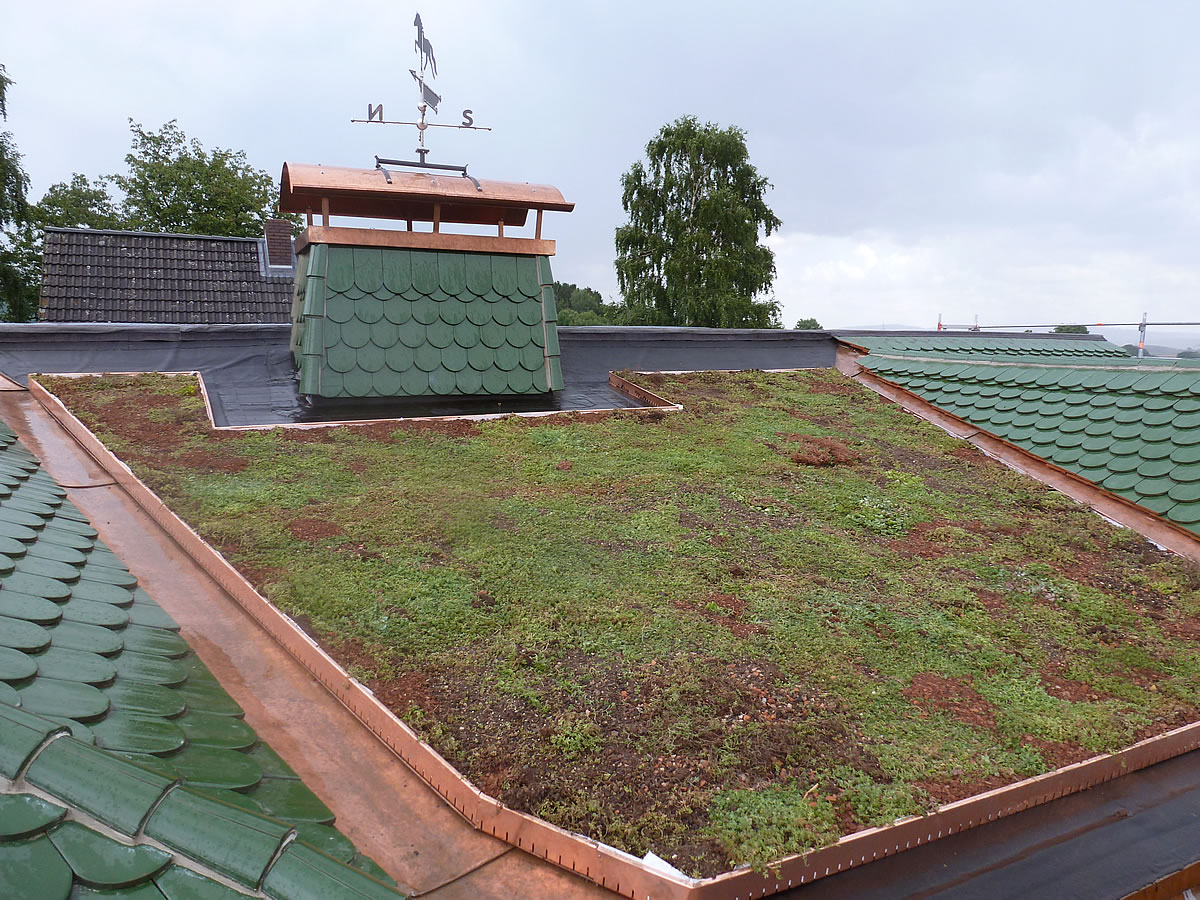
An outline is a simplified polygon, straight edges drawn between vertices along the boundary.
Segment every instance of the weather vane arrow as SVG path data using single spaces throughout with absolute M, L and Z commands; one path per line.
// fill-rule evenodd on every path
M 474 125 L 473 109 L 462 109 L 462 123 L 456 125 L 428 122 L 425 117 L 428 110 L 436 115 L 443 98 L 426 83 L 426 72 L 434 79 L 439 72 L 432 44 L 426 36 L 419 12 L 413 21 L 417 31 L 414 48 L 418 57 L 418 69 L 408 69 L 418 88 L 418 119 L 414 121 L 394 121 L 385 119 L 383 104 L 368 104 L 368 114 L 366 119 L 351 119 L 352 123 L 414 126 L 418 129 L 419 145 L 416 151 L 420 162 L 409 162 L 376 158 L 378 167 L 382 168 L 381 162 L 396 165 L 414 165 L 460 171 L 466 176 L 466 166 L 449 166 L 430 164 L 425 161 L 429 150 L 425 145 L 425 131 L 431 127 L 491 131 L 490 127 Z

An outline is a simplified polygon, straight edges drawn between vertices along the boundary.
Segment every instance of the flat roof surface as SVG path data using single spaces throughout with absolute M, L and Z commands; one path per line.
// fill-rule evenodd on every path
M 824 332 L 651 328 L 559 328 L 565 390 L 550 396 L 498 398 L 449 398 L 432 401 L 384 401 L 326 404 L 313 408 L 301 402 L 289 343 L 290 325 L 100 325 L 39 323 L 0 326 L 0 373 L 23 385 L 30 373 L 151 372 L 200 371 L 208 392 L 215 424 L 239 426 L 381 418 L 626 408 L 643 405 L 609 386 L 608 373 L 614 370 L 682 370 L 803 368 L 832 366 L 837 342 Z

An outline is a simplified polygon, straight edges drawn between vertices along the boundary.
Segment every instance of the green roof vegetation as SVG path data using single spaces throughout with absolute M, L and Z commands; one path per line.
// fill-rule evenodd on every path
M 240 895 L 194 869 L 215 871 L 250 890 L 282 864 L 281 875 L 316 854 L 326 875 L 312 877 L 307 890 L 264 888 L 270 897 L 396 897 L 387 875 L 332 826 L 334 816 L 244 721 L 242 711 L 178 634 L 179 627 L 137 584 L 136 579 L 6 425 L 0 424 L 0 897 L 50 900 L 104 890 L 103 896 L 156 897 L 234 897 Z M 144 843 L 143 832 L 176 852 L 168 853 Z M 53 798 L 53 802 L 30 795 L 17 779 Z M 121 840 L 100 834 L 100 825 L 116 831 Z M 285 838 L 290 842 L 280 860 L 272 862 Z
M 544 393 L 562 389 L 553 282 L 548 257 L 335 246 L 314 244 L 299 256 L 292 344 L 300 377 L 300 393 L 328 398 L 423 397 Z
M 1200 367 L 1095 366 L 981 365 L 925 359 L 888 359 L 869 355 L 859 361 L 870 370 L 945 410 L 1200 534 Z
M 713 874 L 740 862 L 757 864 L 1145 738 L 1200 718 L 1200 578 L 1195 568 L 908 414 L 833 370 L 636 377 L 683 411 L 269 431 L 213 433 L 191 380 L 161 376 L 43 379 L 55 393 L 183 517 L 482 789 L 515 807 L 640 855 L 650 849 L 690 874 Z

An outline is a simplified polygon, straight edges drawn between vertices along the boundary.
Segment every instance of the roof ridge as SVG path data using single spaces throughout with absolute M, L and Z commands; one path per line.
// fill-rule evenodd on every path
M 150 237 L 158 237 L 250 242 L 259 241 L 260 237 L 248 237 L 189 233 L 167 232 L 156 232 L 122 229 L 70 228 L 66 227 L 46 226 L 44 232 L 91 234 L 121 235 Z

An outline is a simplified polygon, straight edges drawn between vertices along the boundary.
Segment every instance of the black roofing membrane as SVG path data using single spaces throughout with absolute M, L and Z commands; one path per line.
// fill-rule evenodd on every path
M 29 373 L 169 372 L 200 371 L 206 387 L 216 426 L 236 426 L 412 417 L 627 408 L 643 405 L 609 386 L 609 371 L 625 369 L 652 371 L 829 367 L 834 364 L 836 341 L 823 332 L 653 328 L 559 328 L 565 391 L 541 397 L 463 398 L 306 403 L 298 394 L 287 325 L 114 325 L 38 323 L 0 327 L 0 373 L 25 385 Z
M 1069 796 L 849 870 L 779 895 L 797 900 L 936 898 L 963 900 L 1027 900 L 1031 898 L 1082 898 L 1089 900 L 1118 900 L 1200 859 L 1200 751 L 1194 751 Z

